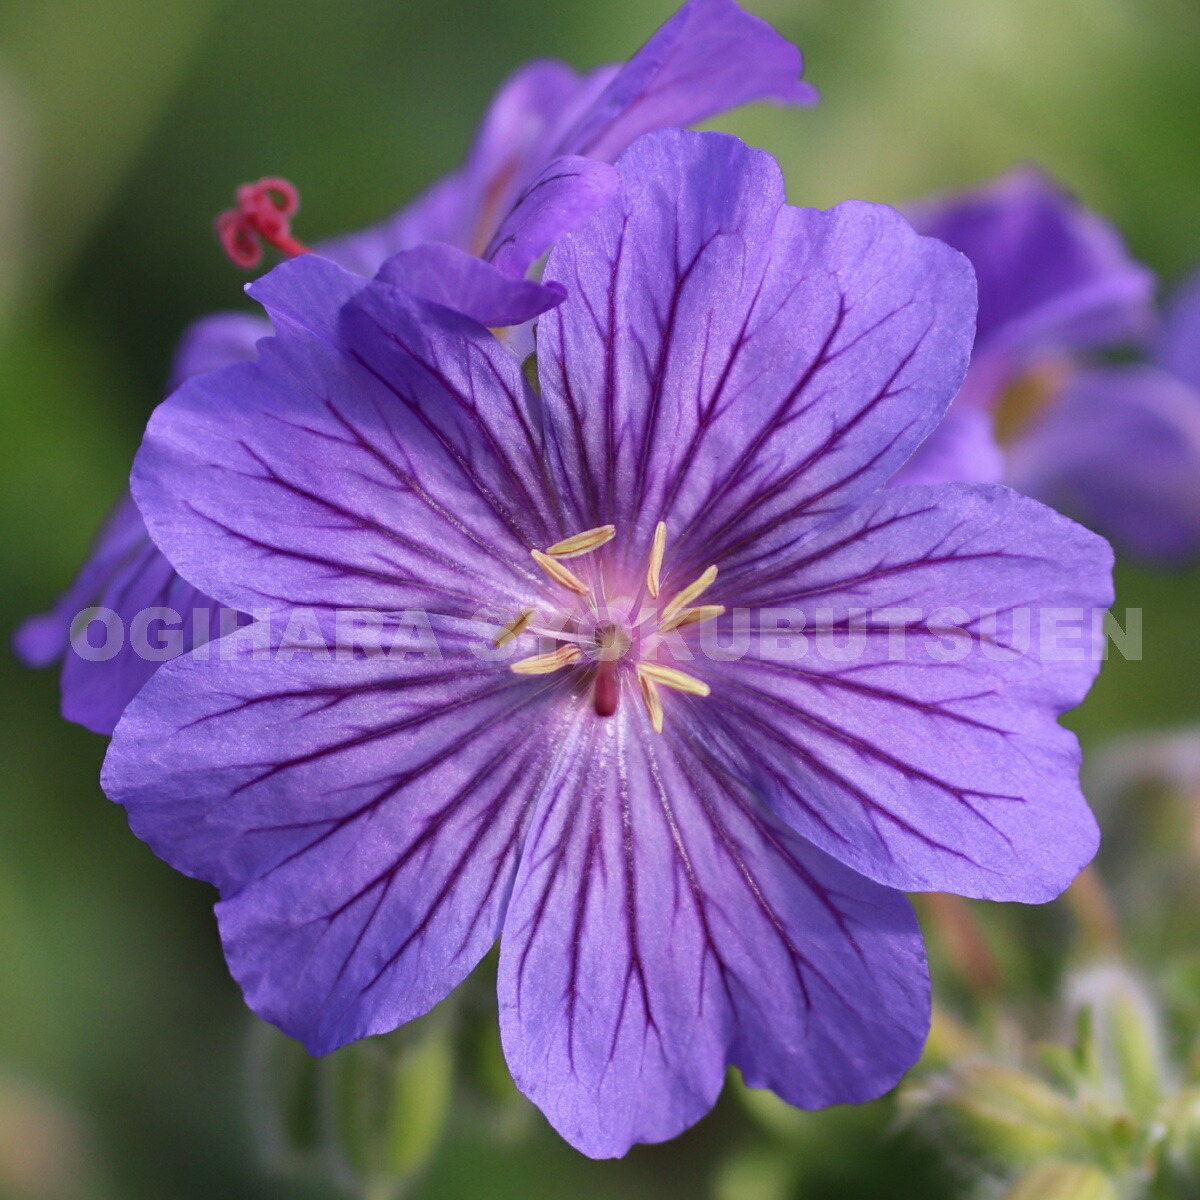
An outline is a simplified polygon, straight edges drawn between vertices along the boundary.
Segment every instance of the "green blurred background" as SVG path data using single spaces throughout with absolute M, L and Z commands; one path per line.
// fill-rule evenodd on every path
M 221 258 L 210 225 L 238 183 L 270 173 L 292 178 L 304 197 L 296 233 L 311 242 L 386 214 L 460 160 L 493 87 L 524 59 L 556 55 L 582 67 L 627 57 L 674 8 L 670 0 L 507 0 L 256 0 L 1 0 L 0 18 L 0 542 L 5 634 L 70 581 L 103 512 L 118 493 L 180 328 L 197 314 L 240 305 L 242 277 Z M 133 838 L 95 783 L 104 741 L 59 720 L 54 673 L 31 674 L 0 654 L 2 761 L 0 808 L 0 1197 L 173 1198 L 328 1195 L 314 1179 L 265 1176 L 247 1118 L 246 1051 L 251 1024 L 221 963 L 207 888 L 174 875 Z M 753 0 L 749 5 L 801 46 L 824 103 L 810 111 L 751 110 L 719 122 L 782 160 L 793 202 L 825 206 L 850 196 L 893 203 L 979 182 L 1020 160 L 1039 160 L 1114 221 L 1167 286 L 1200 261 L 1200 5 L 1194 0 Z M 726 1097 L 711 1120 L 669 1146 L 638 1149 L 620 1164 L 591 1164 L 564 1147 L 519 1100 L 500 1096 L 505 1118 L 457 1103 L 444 1149 L 413 1190 L 418 1197 L 709 1195 L 754 1196 L 718 1163 L 758 1135 L 743 1107 Z M 1200 721 L 1200 572 L 1164 574 L 1122 565 L 1117 605 L 1145 608 L 1145 660 L 1112 663 L 1073 723 L 1091 751 L 1118 735 Z M 805 1196 L 940 1195 L 929 1157 L 870 1111 L 804 1118 L 781 1129 L 804 1160 Z

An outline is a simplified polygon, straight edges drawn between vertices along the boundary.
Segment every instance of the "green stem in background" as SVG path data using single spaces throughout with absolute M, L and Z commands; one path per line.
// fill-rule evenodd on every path
M 921 905 L 929 921 L 933 934 L 959 975 L 978 999 L 988 1001 L 995 997 L 1001 980 L 1001 971 L 984 934 L 968 902 L 961 897 L 946 893 L 931 893 L 921 898 Z
M 1108 892 L 1094 867 L 1088 866 L 1082 871 L 1065 894 L 1066 901 L 1078 925 L 1089 954 L 1094 957 L 1120 957 L 1123 953 L 1119 921 Z

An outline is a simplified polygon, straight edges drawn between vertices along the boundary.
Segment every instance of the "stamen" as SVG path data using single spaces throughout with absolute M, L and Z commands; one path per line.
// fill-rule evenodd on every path
M 704 605 L 690 608 L 686 608 L 667 620 L 660 623 L 659 632 L 664 634 L 682 628 L 714 619 L 722 615 L 726 610 L 725 606 L 717 605 Z
M 679 670 L 650 663 L 641 662 L 636 667 L 640 679 L 647 679 L 657 684 L 689 694 L 704 697 L 711 694 L 711 688 L 704 682 Z
M 616 533 L 616 527 L 610 524 L 595 528 L 578 534 L 556 543 L 546 549 L 545 554 L 559 559 L 578 557 L 600 547 L 613 539 Z
M 707 568 L 698 579 L 678 593 L 666 606 L 661 615 L 660 625 L 668 621 L 682 610 L 688 606 L 710 587 L 717 577 L 717 567 L 713 565 Z
M 545 553 L 533 548 L 530 553 L 536 563 L 551 579 L 570 590 L 584 596 L 589 595 L 589 588 L 569 569 Z
M 651 549 L 646 578 L 647 589 L 652 598 L 658 598 L 660 587 L 660 575 L 665 549 L 667 529 L 665 523 L 660 521 L 656 527 Z
M 263 240 L 288 257 L 295 257 L 308 252 L 308 247 L 291 236 L 290 218 L 299 208 L 299 198 L 295 187 L 284 178 L 268 177 L 251 184 L 242 185 L 236 191 L 236 207 L 220 213 L 215 222 L 218 237 L 227 255 L 238 267 L 251 268 L 258 266 L 263 256 Z
M 638 676 L 642 697 L 647 709 L 652 727 L 656 733 L 662 734 L 664 721 L 664 713 L 660 695 L 654 682 L 639 670 Z
M 550 653 L 529 657 L 510 665 L 510 671 L 520 675 L 545 675 L 553 673 L 579 660 L 583 656 L 577 646 L 566 645 Z
M 504 626 L 492 643 L 496 648 L 500 648 L 514 640 L 524 632 L 536 612 L 535 608 L 525 608 L 514 619 Z

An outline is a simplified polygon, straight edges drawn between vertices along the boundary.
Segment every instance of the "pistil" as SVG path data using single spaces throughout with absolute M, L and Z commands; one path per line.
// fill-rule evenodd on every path
M 547 610 L 524 608 L 496 634 L 494 644 L 501 648 L 528 632 L 558 643 L 554 650 L 521 659 L 509 667 L 515 674 L 531 676 L 548 675 L 579 664 L 590 670 L 592 706 L 598 717 L 612 717 L 620 707 L 622 662 L 629 658 L 652 729 L 661 733 L 665 719 L 661 688 L 704 698 L 712 691 L 706 682 L 681 670 L 638 659 L 640 652 L 652 652 L 664 635 L 717 618 L 727 610 L 720 604 L 693 604 L 717 579 L 717 567 L 712 565 L 654 614 L 658 620 L 643 630 L 644 612 L 635 621 L 630 613 L 611 620 L 604 603 L 598 603 L 592 588 L 561 560 L 582 557 L 608 544 L 616 535 L 616 527 L 610 524 L 592 528 L 530 552 L 534 561 L 550 580 L 575 596 L 586 598 L 592 615 L 580 614 L 573 603 L 569 610 L 551 602 Z M 660 520 L 655 529 L 645 576 L 645 591 L 656 600 L 661 590 L 668 527 Z M 607 590 L 603 580 L 596 579 L 597 594 L 603 599 Z
M 269 177 L 237 188 L 236 207 L 223 212 L 216 218 L 215 227 L 220 241 L 227 255 L 237 266 L 249 269 L 258 266 L 262 259 L 264 241 L 290 258 L 309 252 L 309 248 L 291 235 L 290 218 L 299 208 L 299 193 L 287 179 Z

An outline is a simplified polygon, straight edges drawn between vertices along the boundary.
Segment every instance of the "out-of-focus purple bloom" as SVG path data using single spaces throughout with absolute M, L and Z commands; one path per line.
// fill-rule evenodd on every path
M 1123 343 L 1146 337 L 1153 327 L 1153 276 L 1131 258 L 1117 232 L 1037 169 L 1020 167 L 979 190 L 916 205 L 908 214 L 916 228 L 951 245 L 971 259 L 979 288 L 979 316 L 970 372 L 955 406 L 994 408 L 1007 384 L 1047 355 Z
M 789 208 L 773 160 L 729 138 L 670 131 L 641 138 L 616 164 L 622 187 L 585 227 L 556 244 L 545 271 L 570 297 L 540 320 L 536 394 L 513 357 L 477 323 L 311 255 L 283 265 L 252 288 L 277 330 L 254 362 L 191 380 L 156 411 L 134 468 L 133 487 L 155 537 L 182 572 L 236 610 L 264 610 L 265 654 L 231 640 L 164 666 L 125 712 L 109 750 L 103 782 L 140 836 L 177 869 L 216 884 L 226 956 L 252 1007 L 319 1054 L 417 1017 L 457 986 L 501 933 L 500 1024 L 512 1076 L 568 1140 L 595 1157 L 674 1136 L 711 1107 L 729 1065 L 802 1107 L 869 1099 L 892 1085 L 921 1049 L 928 1017 L 928 983 L 918 928 L 900 888 L 1039 902 L 1058 893 L 1095 851 L 1096 829 L 1077 786 L 1078 746 L 1055 718 L 1085 694 L 1097 665 L 1086 652 L 1044 662 L 1042 641 L 1021 650 L 985 616 L 1047 605 L 1084 608 L 1108 604 L 1110 553 L 1100 539 L 1009 488 L 882 488 L 940 418 L 967 369 L 975 291 L 967 261 L 884 208 L 851 202 L 827 213 Z M 772 653 L 779 614 L 839 643 L 871 611 L 854 654 Z
M 1056 403 L 1009 449 L 1007 479 L 1013 486 L 1087 522 L 1143 558 L 1168 564 L 1194 554 L 1200 545 L 1200 392 L 1159 368 L 1145 364 L 1084 370 L 1071 374 Z
M 527 270 L 555 239 L 587 218 L 617 187 L 610 163 L 632 139 L 652 129 L 693 123 L 753 100 L 802 105 L 816 101 L 816 90 L 801 80 L 801 52 L 731 0 L 689 0 L 628 63 L 580 75 L 563 62 L 539 61 L 518 70 L 497 92 L 464 166 L 394 216 L 366 230 L 318 245 L 315 251 L 368 278 L 388 259 L 389 278 L 407 290 L 493 326 L 517 325 L 562 301 L 561 287 L 523 279 Z M 75 583 L 50 612 L 32 619 L 16 634 L 15 651 L 29 666 L 47 666 L 67 653 L 72 619 L 84 608 L 97 604 L 117 611 L 127 632 L 134 615 L 149 607 L 165 606 L 181 612 L 187 648 L 203 638 L 216 613 L 194 625 L 192 613 L 205 608 L 207 600 L 176 576 L 140 526 L 136 506 L 125 496 L 110 517 Z M 160 663 L 140 656 L 127 640 L 116 658 L 85 662 L 68 657 L 63 679 L 63 714 L 99 733 L 110 733 L 124 706 Z M 188 377 L 251 357 L 257 340 L 271 333 L 270 323 L 255 315 L 227 315 L 200 320 L 184 335 L 171 376 L 172 389 Z
M 44 668 L 62 660 L 61 692 L 63 717 L 99 734 L 110 734 L 125 707 L 164 660 L 202 644 L 222 632 L 220 621 L 236 620 L 235 614 L 221 615 L 213 601 L 181 578 L 151 540 L 133 498 L 127 492 L 108 516 L 76 580 L 48 612 L 28 619 L 18 628 L 13 643 L 15 653 L 27 666 Z M 169 376 L 174 387 L 196 374 L 252 358 L 257 340 L 270 332 L 270 323 L 255 315 L 230 313 L 212 316 L 193 323 L 180 344 Z M 86 628 L 72 629 L 77 617 L 95 607 L 115 614 L 115 624 L 105 633 L 120 643 L 101 657 L 81 655 L 72 645 L 73 636 L 87 639 Z
M 1146 342 L 1153 325 L 1151 274 L 1131 259 L 1115 231 L 1038 172 L 1022 168 L 981 190 L 917 207 L 911 214 L 917 227 L 963 251 L 975 266 L 979 288 L 979 323 L 969 376 L 945 421 L 916 454 L 897 482 L 1002 481 L 1080 518 L 1142 557 L 1167 561 L 1193 552 L 1200 544 L 1200 300 L 1200 283 L 1186 289 L 1164 325 L 1154 366 L 1087 367 L 1088 351 Z
M 1010 448 L 1008 477 L 1012 485 L 1088 522 L 1145 558 L 1170 563 L 1195 554 L 1200 545 L 1200 274 L 1183 287 L 1166 312 L 1150 364 L 1091 368 L 1071 373 L 1056 402 Z
M 1179 288 L 1167 310 L 1166 318 L 1159 333 L 1156 357 L 1159 366 L 1195 391 L 1200 392 L 1200 270 Z
M 499 89 L 464 165 L 395 216 L 367 230 L 322 246 L 322 252 L 353 271 L 370 276 L 388 257 L 393 278 L 415 294 L 445 304 L 492 327 L 531 319 L 563 299 L 561 289 L 524 281 L 527 270 L 557 238 L 576 227 L 609 198 L 617 183 L 610 165 L 635 138 L 651 130 L 689 125 L 758 99 L 799 106 L 816 102 L 816 90 L 801 79 L 801 53 L 761 20 L 743 11 L 733 0 L 688 0 L 625 66 L 605 66 L 582 76 L 561 61 L 538 61 L 521 68 Z

